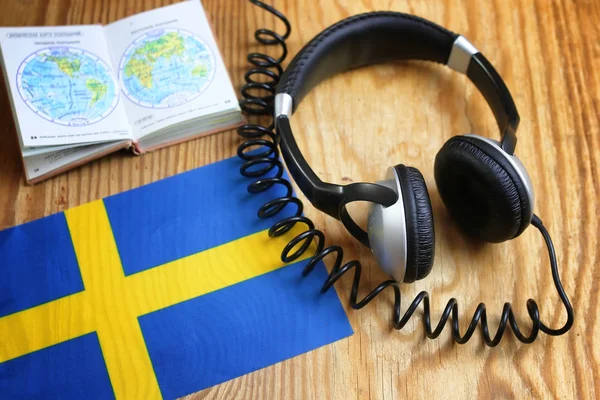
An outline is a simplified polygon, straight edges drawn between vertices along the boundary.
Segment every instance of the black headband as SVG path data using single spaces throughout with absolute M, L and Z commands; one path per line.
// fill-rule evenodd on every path
M 345 204 L 354 201 L 370 201 L 389 206 L 397 200 L 396 194 L 386 187 L 370 183 L 357 183 L 344 186 L 322 182 L 312 170 L 302 155 L 293 136 L 288 119 L 307 93 L 322 81 L 336 74 L 360 67 L 398 60 L 425 60 L 444 64 L 468 76 L 483 95 L 493 112 L 502 136 L 501 145 L 506 152 L 513 155 L 516 144 L 516 132 L 520 119 L 512 97 L 501 77 L 483 55 L 476 50 L 465 38 L 429 21 L 415 16 L 393 12 L 375 12 L 354 16 L 330 26 L 310 41 L 294 58 L 280 79 L 275 100 L 276 127 L 281 139 L 282 153 L 290 172 L 301 189 L 315 207 L 340 220 L 355 237 L 367 244 L 366 233 L 354 223 L 346 211 Z

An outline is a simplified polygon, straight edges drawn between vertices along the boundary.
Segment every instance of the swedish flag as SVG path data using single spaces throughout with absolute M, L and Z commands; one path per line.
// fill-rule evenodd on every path
M 303 262 L 283 267 L 279 257 L 281 249 L 295 232 L 279 239 L 269 239 L 266 230 L 275 220 L 256 218 L 257 207 L 278 193 L 248 194 L 245 189 L 247 182 L 238 175 L 239 161 L 228 159 L 202 168 L 0 232 L 0 398 L 112 398 L 135 399 L 174 398 L 200 390 L 294 356 L 350 335 L 352 330 L 334 290 L 320 296 L 319 289 L 327 274 L 322 264 L 306 279 L 299 278 Z

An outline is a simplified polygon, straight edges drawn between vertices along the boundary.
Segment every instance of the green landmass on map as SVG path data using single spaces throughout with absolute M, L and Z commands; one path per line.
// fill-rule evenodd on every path
M 207 67 L 203 64 L 198 64 L 191 72 L 192 76 L 196 76 L 203 77 L 207 75 L 208 71 Z
M 146 57 L 150 62 L 154 62 L 161 57 L 165 57 L 168 61 L 171 56 L 183 54 L 185 50 L 184 43 L 184 39 L 176 32 L 170 32 L 157 39 L 148 42 L 143 46 L 137 49 L 134 54 L 139 56 Z
M 90 101 L 89 108 L 92 108 L 107 92 L 107 85 L 94 79 L 86 79 L 86 86 L 92 93 L 92 98 Z
M 152 77 L 152 73 L 153 67 L 146 59 L 131 58 L 125 67 L 125 76 L 128 77 L 132 76 L 136 76 L 144 87 L 151 88 L 153 82 Z
M 161 57 L 165 57 L 168 61 L 173 55 L 180 55 L 185 52 L 184 39 L 176 32 L 170 32 L 157 39 L 147 42 L 141 47 L 137 49 L 125 67 L 125 74 L 127 77 L 136 76 L 145 88 L 152 88 L 152 77 L 153 63 Z
M 70 77 L 72 77 L 75 72 L 79 71 L 82 62 L 78 59 L 69 59 L 68 57 L 64 57 L 48 56 L 47 61 L 55 62 L 61 71 Z

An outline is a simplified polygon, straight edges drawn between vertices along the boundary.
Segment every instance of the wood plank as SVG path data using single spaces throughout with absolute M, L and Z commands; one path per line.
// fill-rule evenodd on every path
M 576 311 L 575 324 L 566 337 L 552 338 L 543 335 L 532 345 L 522 345 L 509 333 L 495 350 L 483 346 L 478 332 L 466 346 L 455 345 L 447 329 L 437 341 L 424 338 L 422 322 L 415 317 L 401 333 L 390 328 L 392 294 L 386 294 L 361 312 L 346 309 L 356 334 L 345 340 L 190 396 L 194 398 L 352 398 L 383 399 L 419 397 L 439 398 L 494 397 L 532 398 L 549 397 L 592 399 L 600 396 L 600 350 L 598 313 L 600 270 L 598 242 L 600 235 L 596 206 L 600 191 L 600 2 L 563 0 L 503 1 L 450 0 L 445 2 L 385 0 L 340 1 L 330 0 L 317 2 L 281 1 L 276 4 L 290 19 L 294 30 L 287 44 L 292 55 L 323 28 L 347 16 L 366 11 L 386 9 L 413 13 L 428 18 L 468 37 L 499 70 L 511 90 L 521 114 L 518 153 L 529 170 L 537 196 L 536 209 L 554 238 L 564 284 Z M 505 300 L 513 303 L 518 321 L 527 321 L 526 300 L 531 297 L 540 303 L 542 319 L 555 326 L 566 318 L 554 289 L 540 235 L 530 229 L 514 241 L 498 245 L 477 244 L 463 237 L 441 202 L 433 178 L 433 162 L 438 149 L 453 135 L 474 132 L 493 138 L 497 133 L 493 117 L 479 93 L 465 78 L 443 68 L 425 63 L 398 63 L 374 67 L 338 76 L 320 85 L 303 102 L 293 120 L 298 143 L 321 178 L 338 183 L 382 178 L 387 167 L 401 162 L 421 169 L 431 193 L 437 232 L 436 259 L 433 271 L 426 279 L 402 287 L 403 298 L 411 300 L 421 290 L 429 290 L 436 319 L 450 296 L 459 299 L 462 329 L 480 300 L 486 303 L 493 328 Z M 14 127 L 4 83 L 0 87 L 0 228 L 9 227 L 234 155 L 240 141 L 234 131 L 192 141 L 138 157 L 118 153 L 32 187 L 24 185 Z M 81 0 L 26 0 L 6 3 L 0 17 L 0 26 L 104 23 L 169 3 L 163 0 L 107 0 L 92 3 Z M 274 26 L 275 19 L 242 0 L 203 0 L 236 89 L 242 85 L 247 53 L 261 49 L 251 38 L 256 28 Z M 326 234 L 329 242 L 343 245 L 347 260 L 358 257 L 366 267 L 361 287 L 364 292 L 386 278 L 368 251 L 355 242 L 337 221 L 308 208 L 306 212 Z M 348 302 L 350 279 L 346 278 L 335 286 L 345 306 Z M 366 208 L 356 206 L 355 214 L 364 220 Z

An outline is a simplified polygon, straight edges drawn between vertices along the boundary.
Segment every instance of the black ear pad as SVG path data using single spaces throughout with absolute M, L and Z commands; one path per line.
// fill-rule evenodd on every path
M 435 232 L 431 204 L 426 184 L 422 175 L 417 169 L 399 164 L 394 167 L 399 179 L 404 205 L 406 223 L 407 261 L 404 282 L 413 282 L 428 275 L 431 270 L 433 264 L 435 248 Z
M 479 139 L 466 136 L 455 136 L 446 142 L 437 155 L 435 161 L 435 179 L 441 198 L 452 215 L 467 234 L 488 242 L 498 243 L 511 239 L 521 234 L 528 225 L 531 207 L 524 184 L 514 168 L 501 152 L 491 144 Z

